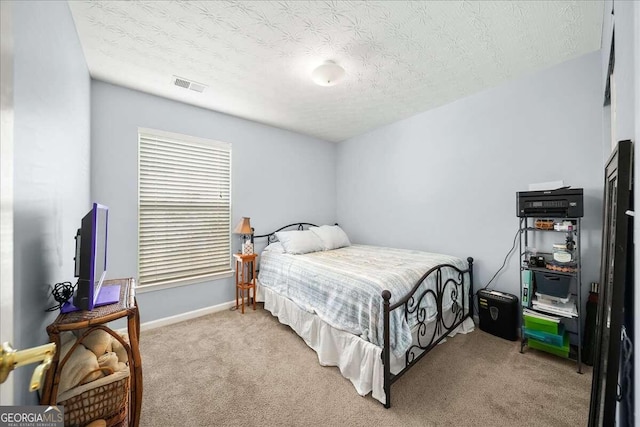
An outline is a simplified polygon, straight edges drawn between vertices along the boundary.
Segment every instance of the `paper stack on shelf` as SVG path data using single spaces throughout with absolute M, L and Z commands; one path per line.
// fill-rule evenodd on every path
M 560 323 L 560 318 L 554 316 L 548 315 L 541 313 L 528 309 L 524 308 L 526 309 L 523 309 L 523 314 L 527 316 L 541 319 L 549 321 L 556 323 Z
M 558 303 L 566 303 L 570 300 L 571 296 L 570 294 L 565 297 L 567 298 L 552 296 L 535 292 L 535 295 L 539 301 L 542 300 L 542 302 L 549 303 L 557 304 Z
M 532 300 L 532 305 L 534 309 L 541 310 L 558 315 L 565 317 L 577 317 L 578 315 L 577 308 L 575 303 L 575 299 L 572 295 L 571 298 L 565 303 L 537 298 Z

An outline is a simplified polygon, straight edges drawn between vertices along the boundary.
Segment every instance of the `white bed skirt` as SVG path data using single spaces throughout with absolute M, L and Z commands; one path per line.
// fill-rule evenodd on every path
M 257 301 L 264 301 L 264 308 L 278 318 L 281 323 L 290 326 L 318 355 L 319 363 L 323 366 L 337 366 L 344 377 L 350 380 L 359 394 L 364 396 L 371 392 L 373 398 L 385 404 L 382 352 L 381 348 L 350 333 L 334 328 L 323 321 L 316 315 L 304 310 L 287 298 L 282 296 L 263 286 L 258 286 Z M 467 333 L 474 330 L 474 322 L 469 317 L 448 336 L 453 336 L 457 333 Z M 391 354 L 391 373 L 397 373 L 405 366 L 404 357 L 398 359 Z M 451 322 L 453 315 L 449 310 L 444 316 L 446 322 Z M 428 325 L 427 334 L 431 334 L 436 323 L 431 321 Z M 416 332 L 414 329 L 414 343 Z
M 261 285 L 259 280 L 256 279 L 256 291 L 255 289 L 256 295 L 256 302 L 264 302 L 264 294 L 262 285 Z

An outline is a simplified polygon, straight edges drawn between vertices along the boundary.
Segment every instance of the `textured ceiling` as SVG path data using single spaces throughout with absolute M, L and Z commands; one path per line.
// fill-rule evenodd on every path
M 465 96 L 525 73 L 555 64 L 576 56 L 599 49 L 603 8 L 602 1 L 448 1 L 442 2 L 366 1 L 201 1 L 69 1 L 91 75 L 95 78 L 203 107 L 333 141 L 340 141 Z M 311 70 L 326 60 L 332 60 L 344 67 L 347 73 L 343 83 L 332 87 L 316 86 L 310 78 Z M 208 86 L 203 94 L 172 85 L 174 74 Z

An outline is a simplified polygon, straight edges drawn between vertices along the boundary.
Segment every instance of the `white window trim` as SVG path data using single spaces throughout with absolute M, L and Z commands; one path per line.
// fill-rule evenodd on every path
M 144 293 L 179 287 L 186 286 L 220 280 L 234 276 L 235 272 L 234 270 L 230 270 L 211 275 L 202 276 L 190 279 L 150 285 L 136 287 L 136 293 Z
M 229 218 L 230 222 L 229 237 L 229 269 L 214 274 L 204 275 L 186 279 L 175 280 L 148 285 L 139 285 L 140 281 L 137 279 L 136 293 L 144 293 L 220 280 L 232 277 L 235 273 L 232 267 L 232 231 L 231 227 L 232 209 L 232 148 L 231 143 L 214 140 L 148 128 L 138 127 L 137 170 L 137 228 L 137 250 L 136 254 L 137 264 L 137 274 L 139 280 L 140 274 L 140 260 L 139 256 L 140 252 L 140 233 L 139 229 L 140 219 L 140 137 L 144 135 L 161 138 L 178 142 L 187 142 L 201 145 L 212 146 L 229 150 L 229 176 L 230 180 L 229 189 L 230 194 L 229 209 Z
M 231 150 L 231 143 L 208 139 L 187 135 L 159 130 L 139 127 L 138 130 L 138 135 L 144 134 L 156 137 L 160 137 L 169 140 L 173 140 L 177 142 L 189 142 L 204 145 L 208 147 L 213 146 Z

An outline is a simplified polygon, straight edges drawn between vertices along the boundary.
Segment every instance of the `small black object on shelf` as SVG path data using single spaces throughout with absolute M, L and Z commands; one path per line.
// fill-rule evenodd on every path
M 58 304 L 47 309 L 46 310 L 47 312 L 54 311 L 61 308 L 61 306 L 72 298 L 76 285 L 74 285 L 70 282 L 66 282 L 56 283 L 52 289 L 51 294 L 55 300 Z

